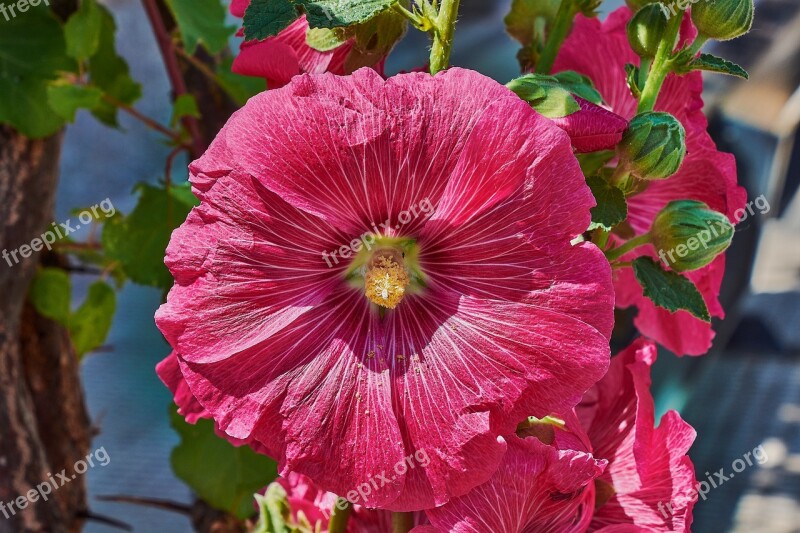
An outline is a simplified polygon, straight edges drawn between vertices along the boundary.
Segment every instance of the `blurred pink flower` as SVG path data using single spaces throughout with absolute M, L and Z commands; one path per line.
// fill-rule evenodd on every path
M 177 282 L 155 318 L 172 347 L 190 391 L 228 437 L 258 444 L 279 461 L 280 471 L 306 474 L 322 489 L 341 495 L 385 472 L 388 478 L 359 504 L 395 510 L 416 510 L 440 505 L 488 480 L 501 462 L 507 443 L 499 436 L 511 433 L 523 417 L 569 410 L 607 370 L 613 305 L 610 268 L 602 253 L 591 244 L 569 244 L 588 227 L 593 199 L 572 153 L 568 137 L 503 86 L 475 72 L 453 68 L 439 75 L 405 74 L 385 80 L 372 70 L 361 69 L 349 77 L 302 75 L 283 88 L 258 95 L 231 118 L 203 157 L 191 165 L 191 181 L 201 203 L 172 237 L 165 260 Z M 418 280 L 392 309 L 380 308 L 365 296 L 364 270 L 349 271 L 352 259 L 346 249 L 381 222 L 384 241 L 409 243 L 415 252 L 404 255 L 390 246 L 397 269 L 414 267 Z M 430 462 L 399 472 L 394 467 L 416 452 L 426 452 Z M 402 219 L 411 207 L 428 204 L 428 215 Z M 322 256 L 327 249 L 347 252 L 335 264 Z
M 672 200 L 689 199 L 701 201 L 735 221 L 734 212 L 745 204 L 747 194 L 737 183 L 735 160 L 732 155 L 719 152 L 707 132 L 707 120 L 702 111 L 702 74 L 696 71 L 684 76 L 669 75 L 654 109 L 672 114 L 684 125 L 687 135 L 687 156 L 678 173 L 668 179 L 650 183 L 644 192 L 628 199 L 629 223 L 637 236 L 647 232 L 658 212 Z M 613 12 L 605 22 L 579 16 L 556 61 L 554 71 L 573 70 L 589 77 L 614 112 L 628 119 L 635 115 L 637 103 L 626 85 L 625 63 L 639 64 L 639 58 L 629 46 L 625 29 L 632 12 L 624 7 Z M 710 348 L 714 335 L 711 325 L 684 311 L 673 313 L 658 307 L 645 297 L 630 268 L 614 270 L 617 307 L 635 306 L 639 309 L 635 324 L 641 332 L 679 355 L 703 355 Z M 697 285 L 712 316 L 721 318 L 725 315 L 718 299 L 725 266 L 725 256 L 720 256 L 711 264 L 687 275 Z M 645 253 L 659 260 L 652 246 L 646 246 L 626 255 L 625 262 Z M 687 16 L 682 32 L 683 40 L 693 38 L 695 31 Z
M 608 466 L 596 483 L 597 492 L 596 509 L 589 531 L 621 532 L 626 531 L 657 532 L 690 532 L 692 509 L 697 498 L 694 467 L 687 453 L 696 435 L 695 430 L 674 411 L 669 411 L 662 417 L 660 425 L 656 429 L 653 399 L 650 390 L 650 369 L 657 357 L 657 348 L 651 341 L 640 339 L 613 358 L 608 374 L 589 392 L 575 410 L 590 440 L 594 457 L 608 461 Z

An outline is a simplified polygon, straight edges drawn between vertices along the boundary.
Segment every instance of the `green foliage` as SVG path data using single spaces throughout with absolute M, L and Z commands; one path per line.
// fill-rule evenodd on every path
M 263 496 L 256 494 L 255 496 L 259 509 L 259 519 L 252 533 L 288 533 L 292 531 L 288 525 L 291 521 L 291 508 L 289 504 L 287 494 L 283 488 L 277 484 L 271 484 Z
M 100 44 L 100 33 L 102 26 L 102 18 L 100 10 L 95 0 L 81 0 L 79 9 L 68 19 L 64 27 L 67 55 L 79 61 L 85 61 L 96 53 Z
M 179 121 L 185 117 L 189 117 L 200 118 L 201 116 L 196 99 L 192 94 L 184 94 L 175 99 L 170 124 L 173 127 L 177 125 Z
M 107 97 L 126 105 L 131 105 L 141 97 L 141 86 L 131 78 L 128 66 L 125 60 L 116 53 L 115 43 L 116 25 L 110 12 L 104 6 L 98 6 L 101 20 L 100 35 L 100 44 L 95 54 L 89 59 L 88 68 L 91 83 L 102 90 Z M 107 125 L 114 127 L 118 126 L 117 117 L 117 107 L 106 101 L 102 101 L 91 110 L 96 118 Z
M 244 105 L 248 99 L 257 94 L 266 90 L 266 80 L 259 78 L 239 75 L 231 71 L 232 59 L 228 58 L 220 63 L 217 69 L 215 79 L 227 94 L 240 106 Z
M 190 54 L 194 54 L 199 43 L 203 44 L 210 53 L 216 54 L 227 48 L 228 40 L 235 33 L 236 27 L 225 25 L 226 10 L 219 0 L 165 0 L 176 20 L 185 49 Z
M 110 330 L 116 307 L 116 295 L 113 289 L 107 283 L 98 280 L 89 287 L 87 298 L 77 310 L 71 314 L 67 324 L 73 344 L 79 357 L 99 347 L 105 340 Z
M 352 37 L 352 33 L 341 28 L 327 29 L 329 28 L 309 28 L 306 39 L 307 45 L 318 51 L 323 52 L 331 51 L 345 43 L 348 39 Z
M 139 184 L 136 189 L 140 196 L 136 208 L 127 216 L 120 216 L 109 219 L 104 226 L 101 240 L 105 253 L 108 258 L 119 262 L 127 277 L 136 283 L 166 289 L 171 287 L 173 280 L 164 263 L 165 253 L 172 231 L 184 221 L 192 207 L 198 203 L 188 186 L 157 187 L 146 184 Z
M 530 46 L 535 43 L 543 44 L 546 36 L 546 30 L 554 20 L 560 4 L 560 0 L 513 0 L 510 12 L 505 18 L 506 29 L 511 36 L 524 46 Z
M 67 272 L 57 268 L 42 268 L 35 276 L 29 291 L 29 300 L 40 314 L 61 324 L 68 329 L 72 343 L 79 358 L 103 344 L 110 330 L 116 307 L 116 296 L 114 290 L 103 281 L 96 281 L 89 287 L 86 299 L 74 312 L 70 311 L 71 285 Z
M 592 223 L 590 230 L 599 227 L 609 231 L 615 226 L 623 222 L 627 217 L 627 205 L 624 193 L 618 188 L 611 185 L 603 178 L 599 176 L 591 176 L 587 178 L 587 182 L 596 200 L 597 205 L 591 209 Z
M 583 97 L 588 96 L 593 100 L 599 100 L 599 95 L 586 78 L 573 72 L 565 72 L 555 76 L 536 74 L 527 74 L 508 83 L 507 87 L 532 106 L 536 111 L 549 118 L 557 118 L 567 116 L 580 110 L 580 106 L 572 94 Z
M 749 79 L 749 75 L 747 71 L 737 64 L 728 60 L 706 53 L 701 53 L 698 57 L 693 59 L 688 65 L 688 70 L 701 70 L 725 74 L 745 79 Z
M 677 273 L 665 270 L 661 265 L 649 257 L 639 257 L 633 261 L 633 267 L 636 278 L 644 290 L 644 296 L 650 299 L 658 306 L 673 312 L 680 310 L 685 310 L 700 319 L 709 322 L 710 318 L 709 312 L 701 294 L 692 282 L 685 277 Z
M 9 124 L 28 137 L 37 138 L 49 136 L 59 130 L 65 123 L 48 104 L 47 87 L 50 81 L 58 77 L 58 72 L 73 69 L 75 65 L 66 54 L 66 44 L 61 26 L 47 8 L 32 8 L 8 21 L 0 20 L 0 96 L 0 122 Z
M 296 0 L 305 10 L 310 27 L 314 28 L 319 27 L 325 28 L 344 27 L 365 22 L 398 3 L 398 0 Z
M 82 108 L 87 109 L 92 109 L 99 105 L 102 99 L 102 92 L 99 88 L 88 86 L 76 85 L 63 81 L 59 81 L 47 87 L 48 102 L 51 108 L 61 117 L 70 122 L 74 122 L 77 110 Z
M 347 72 L 352 72 L 364 66 L 373 66 L 386 56 L 400 39 L 404 36 L 409 23 L 405 17 L 393 10 L 387 10 L 363 22 L 349 28 L 355 41 L 355 46 L 345 61 L 345 68 Z
M 599 92 L 595 89 L 591 80 L 587 77 L 573 71 L 562 71 L 551 76 L 558 82 L 559 86 L 567 90 L 573 94 L 595 104 L 602 104 L 602 98 Z
M 197 495 L 215 508 L 231 513 L 241 519 L 254 516 L 253 495 L 275 479 L 277 475 L 277 464 L 267 456 L 257 454 L 247 446 L 236 447 L 224 439 L 215 434 L 213 421 L 205 419 L 199 420 L 196 425 L 189 425 L 173 406 L 171 413 L 172 425 L 182 439 L 172 453 L 171 460 L 172 467 L 176 475 L 190 486 Z
M 71 283 L 67 272 L 58 268 L 44 268 L 38 271 L 31 284 L 29 291 L 29 299 L 39 313 L 44 316 L 63 324 L 67 323 L 70 313 Z
M 244 15 L 243 24 L 244 33 L 247 40 L 261 40 L 271 36 L 275 36 L 298 18 L 299 14 L 292 0 L 252 0 L 249 5 Z

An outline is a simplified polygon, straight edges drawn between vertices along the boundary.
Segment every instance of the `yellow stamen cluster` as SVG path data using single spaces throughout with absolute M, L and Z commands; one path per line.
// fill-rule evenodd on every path
M 410 280 L 408 273 L 402 263 L 402 259 L 396 257 L 392 254 L 380 254 L 373 258 L 367 270 L 365 281 L 365 295 L 372 302 L 380 306 L 393 310 L 402 300 Z

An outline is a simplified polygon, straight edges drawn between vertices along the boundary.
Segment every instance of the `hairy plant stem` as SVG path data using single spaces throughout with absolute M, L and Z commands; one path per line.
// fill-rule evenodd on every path
M 536 64 L 536 72 L 542 74 L 549 74 L 554 64 L 557 55 L 564 41 L 572 28 L 574 17 L 579 12 L 574 0 L 562 0 L 557 12 L 553 25 L 549 34 L 543 51 Z
M 392 512 L 392 528 L 393 533 L 407 533 L 413 528 L 413 513 L 407 512 Z
M 352 508 L 352 504 L 343 498 L 339 497 L 336 501 L 329 523 L 328 528 L 329 533 L 346 533 L 349 518 Z
M 684 15 L 683 10 L 670 19 L 663 38 L 658 48 L 644 88 L 640 98 L 637 113 L 649 112 L 653 110 L 658 96 L 665 80 L 672 69 L 671 60 Z
M 618 247 L 606 252 L 606 256 L 609 261 L 613 261 L 636 248 L 650 243 L 651 235 L 647 233 L 631 239 Z
M 435 74 L 448 68 L 453 42 L 453 38 L 460 2 L 460 0 L 441 0 L 441 4 L 438 13 L 433 30 L 433 44 L 431 49 L 430 62 L 430 68 L 431 74 Z

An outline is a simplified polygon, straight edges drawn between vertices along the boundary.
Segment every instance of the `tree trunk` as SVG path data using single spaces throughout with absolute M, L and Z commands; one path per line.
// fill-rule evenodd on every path
M 0 253 L 7 251 L 0 260 L 0 533 L 26 531 L 54 533 L 80 531 L 87 507 L 85 478 L 78 476 L 73 480 L 74 463 L 88 455 L 90 438 L 89 420 L 83 399 L 77 361 L 64 328 L 38 315 L 26 302 L 27 290 L 40 256 L 35 253 L 26 259 L 17 253 L 15 262 L 13 252 L 43 233 L 52 221 L 62 134 L 41 140 L 29 140 L 7 126 L 0 126 L 0 221 L 3 225 L 0 235 Z M 63 470 L 70 481 L 47 495 L 47 501 L 31 490 L 46 483 Z

